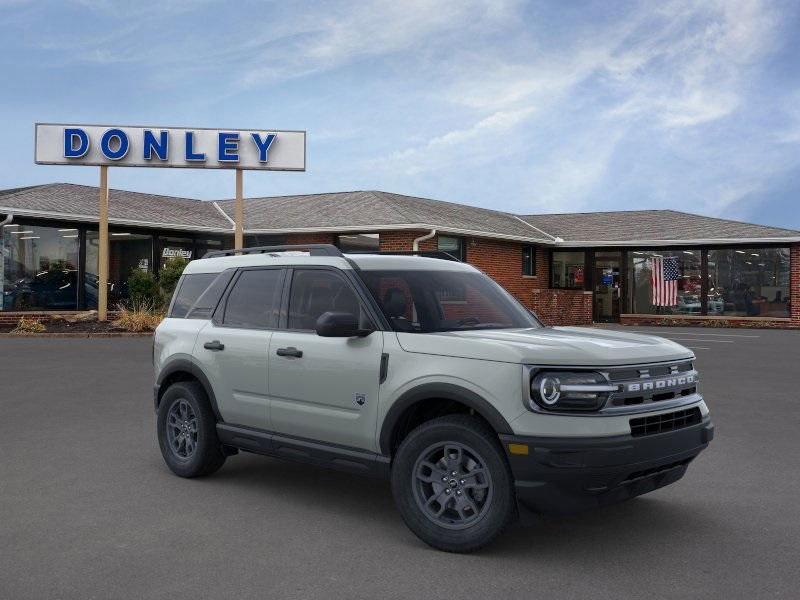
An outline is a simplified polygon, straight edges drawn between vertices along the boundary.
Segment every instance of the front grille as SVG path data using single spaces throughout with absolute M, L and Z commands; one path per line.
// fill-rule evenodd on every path
M 607 373 L 610 382 L 618 385 L 618 390 L 611 393 L 606 406 L 611 409 L 667 401 L 691 395 L 697 393 L 697 386 L 698 376 L 691 361 L 680 361 L 680 362 L 657 365 L 645 365 L 637 367 L 610 368 Z
M 702 417 L 699 408 L 695 407 L 694 408 L 656 415 L 630 419 L 631 433 L 633 437 L 638 437 L 657 434 L 676 430 L 692 426 L 698 424 L 702 421 Z

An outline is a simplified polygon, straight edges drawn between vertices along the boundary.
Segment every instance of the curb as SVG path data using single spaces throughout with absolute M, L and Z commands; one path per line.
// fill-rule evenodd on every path
M 153 332 L 140 332 L 136 333 L 132 332 L 87 332 L 79 333 L 63 332 L 49 333 L 46 332 L 42 333 L 22 333 L 18 334 L 6 333 L 0 333 L 0 339 L 31 338 L 122 338 L 149 337 L 153 337 Z

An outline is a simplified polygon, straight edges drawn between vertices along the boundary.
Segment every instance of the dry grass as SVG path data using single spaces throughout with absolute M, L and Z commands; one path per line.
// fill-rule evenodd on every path
M 141 332 L 154 331 L 164 318 L 164 314 L 149 303 L 144 302 L 142 303 L 134 303 L 131 307 L 119 306 L 119 317 L 113 322 L 114 326 L 129 332 L 137 333 Z
M 16 326 L 11 332 L 13 334 L 42 333 L 46 331 L 46 327 L 39 319 L 31 318 L 21 317 Z

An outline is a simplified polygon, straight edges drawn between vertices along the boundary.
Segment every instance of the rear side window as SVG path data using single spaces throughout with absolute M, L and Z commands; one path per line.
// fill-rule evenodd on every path
M 230 281 L 235 273 L 235 269 L 228 269 L 217 276 L 214 280 L 200 296 L 190 309 L 186 317 L 189 319 L 210 319 L 214 312 Z
M 217 277 L 218 273 L 199 273 L 193 274 L 183 275 L 176 293 L 169 316 L 173 318 L 184 318 L 194 303 Z
M 241 328 L 273 328 L 277 326 L 280 301 L 279 300 L 283 273 L 282 269 L 258 269 L 242 271 L 239 277 L 235 281 L 227 299 L 222 321 L 225 326 Z

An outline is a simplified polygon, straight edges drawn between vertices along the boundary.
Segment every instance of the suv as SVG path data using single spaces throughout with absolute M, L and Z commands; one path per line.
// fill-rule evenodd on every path
M 700 394 L 692 351 L 659 337 L 577 327 L 544 327 L 536 317 L 489 277 L 461 262 L 419 256 L 343 254 L 332 245 L 270 247 L 210 253 L 188 265 L 177 287 L 168 314 L 155 333 L 154 360 L 157 377 L 154 393 L 159 445 L 168 467 L 180 477 L 196 477 L 216 472 L 229 456 L 244 451 L 390 478 L 396 504 L 406 524 L 423 541 L 441 550 L 467 552 L 487 544 L 520 514 L 518 504 L 539 513 L 568 513 L 627 499 L 677 481 L 714 436 L 708 410 Z

